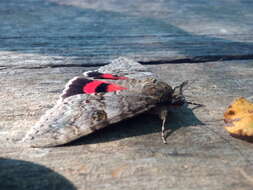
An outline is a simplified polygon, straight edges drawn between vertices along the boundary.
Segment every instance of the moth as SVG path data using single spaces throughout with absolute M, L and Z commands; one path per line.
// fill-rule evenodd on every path
M 70 80 L 66 85 L 56 105 L 45 113 L 36 124 L 28 133 L 24 139 L 27 142 L 33 147 L 50 147 L 65 144 L 86 135 L 120 121 L 127 119 L 145 112 L 156 114 L 162 119 L 162 128 L 161 133 L 162 141 L 166 144 L 165 133 L 165 123 L 168 112 L 168 107 L 172 105 L 182 105 L 187 103 L 183 94 L 183 89 L 188 82 L 184 82 L 180 85 L 173 88 L 168 84 L 157 79 L 155 75 L 142 65 L 132 60 L 125 58 L 119 58 L 112 61 L 112 63 L 102 67 L 95 71 L 84 72 L 84 76 L 77 76 Z

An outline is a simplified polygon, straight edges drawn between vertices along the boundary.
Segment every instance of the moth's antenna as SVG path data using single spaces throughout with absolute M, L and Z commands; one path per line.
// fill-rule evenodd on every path
M 175 87 L 173 90 L 172 98 L 171 103 L 173 105 L 182 105 L 186 102 L 185 98 L 183 94 L 183 89 L 187 86 L 188 82 L 189 81 L 184 81 L 184 82 L 180 84 L 181 85 Z
M 172 104 L 177 105 L 189 104 L 197 106 L 196 108 L 195 106 L 195 109 L 199 107 L 205 106 L 202 104 L 196 103 L 189 101 L 185 100 L 185 96 L 183 94 L 183 90 L 187 88 L 189 83 L 189 81 L 184 81 L 184 82 L 174 88 L 174 90 L 172 98 Z
M 179 85 L 174 88 L 174 93 L 181 95 L 183 95 L 183 89 L 188 85 L 189 81 L 187 81 L 189 80 L 185 81 Z

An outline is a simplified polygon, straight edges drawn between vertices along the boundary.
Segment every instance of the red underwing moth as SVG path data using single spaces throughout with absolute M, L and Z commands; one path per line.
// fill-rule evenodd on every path
M 52 109 L 48 110 L 32 128 L 23 140 L 28 143 L 33 147 L 47 147 L 65 144 L 86 135 L 110 125 L 145 112 L 150 112 L 159 115 L 162 120 L 162 141 L 166 143 L 164 132 L 164 126 L 167 114 L 168 106 L 173 105 L 183 105 L 186 101 L 182 91 L 187 82 L 185 82 L 178 86 L 173 88 L 166 83 L 158 80 L 155 75 L 142 65 L 134 61 L 124 58 L 119 58 L 112 61 L 112 63 L 102 67 L 95 71 L 84 72 L 84 76 L 75 77 L 67 83 L 57 103 Z

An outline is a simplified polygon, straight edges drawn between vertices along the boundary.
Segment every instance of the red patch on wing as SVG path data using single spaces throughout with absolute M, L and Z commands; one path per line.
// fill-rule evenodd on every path
M 96 88 L 100 85 L 107 82 L 102 81 L 99 81 L 95 80 L 91 82 L 90 82 L 83 86 L 83 92 L 88 94 L 95 93 L 96 92 Z
M 95 81 L 92 81 L 88 83 L 83 86 L 83 92 L 87 94 L 89 94 L 101 92 L 111 92 L 121 90 L 126 90 L 127 88 L 114 84 L 103 81 L 93 80 Z
M 110 84 L 107 88 L 107 92 L 111 92 L 121 90 L 126 90 L 127 88 L 117 85 L 113 84 Z

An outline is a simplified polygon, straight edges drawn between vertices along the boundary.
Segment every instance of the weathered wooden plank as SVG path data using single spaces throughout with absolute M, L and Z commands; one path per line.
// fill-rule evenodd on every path
M 253 157 L 252 144 L 232 138 L 223 129 L 222 115 L 226 106 L 237 96 L 252 97 L 252 61 L 238 61 L 201 63 L 202 60 L 208 61 L 213 60 L 252 58 L 252 8 L 252 1 L 215 1 L 200 0 L 188 1 L 183 0 L 159 1 L 142 0 L 134 1 L 118 1 L 44 0 L 11 0 L 13 1 L 1 0 L 0 5 L 0 87 L 0 156 L 10 160 L 0 160 L 0 189 L 5 189 L 11 185 L 8 180 L 13 180 L 12 188 L 27 189 L 47 189 L 51 186 L 62 189 L 95 189 L 184 189 L 231 190 L 235 189 L 252 190 Z M 103 64 L 120 55 L 134 57 L 147 63 L 182 62 L 187 63 L 148 66 L 165 81 L 175 85 L 187 79 L 192 82 L 186 92 L 187 97 L 196 102 L 206 104 L 204 108 L 194 110 L 187 108 L 173 112 L 167 126 L 175 129 L 168 138 L 168 145 L 162 145 L 160 138 L 160 120 L 143 115 L 79 140 L 67 146 L 48 149 L 33 149 L 24 147 L 20 140 L 41 115 L 54 104 L 67 81 L 88 68 L 83 68 L 93 65 Z
M 249 97 L 253 95 L 252 65 L 252 61 L 239 61 L 190 64 L 172 64 L 148 66 L 164 80 L 174 86 L 185 80 L 190 80 L 190 86 L 185 92 L 187 99 L 205 104 L 205 107 L 193 110 L 189 108 L 183 108 L 172 113 L 166 126 L 175 129 L 167 139 L 168 145 L 161 144 L 160 133 L 160 122 L 157 118 L 144 115 L 124 122 L 74 142 L 67 146 L 45 149 L 36 149 L 25 147 L 20 141 L 25 134 L 41 115 L 55 103 L 66 81 L 72 77 L 82 73 L 83 68 L 74 67 L 30 69 L 12 69 L 8 68 L 0 71 L 0 109 L 0 157 L 15 159 L 20 161 L 9 161 L 15 165 L 9 172 L 5 171 L 7 166 L 0 168 L 0 173 L 15 174 L 19 172 L 24 175 L 28 173 L 33 176 L 34 184 L 38 184 L 41 179 L 39 173 L 45 171 L 45 167 L 51 169 L 44 173 L 48 184 L 56 184 L 52 181 L 59 178 L 65 183 L 71 183 L 78 189 L 151 189 L 177 189 L 238 190 L 252 190 L 252 179 L 253 145 L 230 137 L 223 128 L 223 112 L 226 106 L 231 102 L 234 97 L 241 96 Z M 7 184 L 4 178 L 0 178 L 0 184 Z M 29 163 L 34 170 L 28 167 Z M 24 166 L 23 161 L 28 161 Z M 47 175 L 56 176 L 51 178 Z M 63 180 L 60 176 L 64 176 Z
M 234 59 L 247 59 L 252 58 L 253 40 L 252 35 L 253 27 L 253 5 L 251 1 L 228 1 L 224 0 L 218 1 L 199 0 L 189 1 L 182 0 L 162 1 L 141 0 L 137 1 L 110 1 L 52 0 L 48 1 L 40 0 L 26 0 L 22 1 L 16 0 L 1 0 L 0 5 L 0 66 L 25 66 L 42 65 L 46 66 L 55 65 L 70 65 L 105 64 L 110 60 L 121 55 L 135 58 L 140 61 L 148 62 L 157 61 L 172 61 L 179 62 L 211 60 Z

